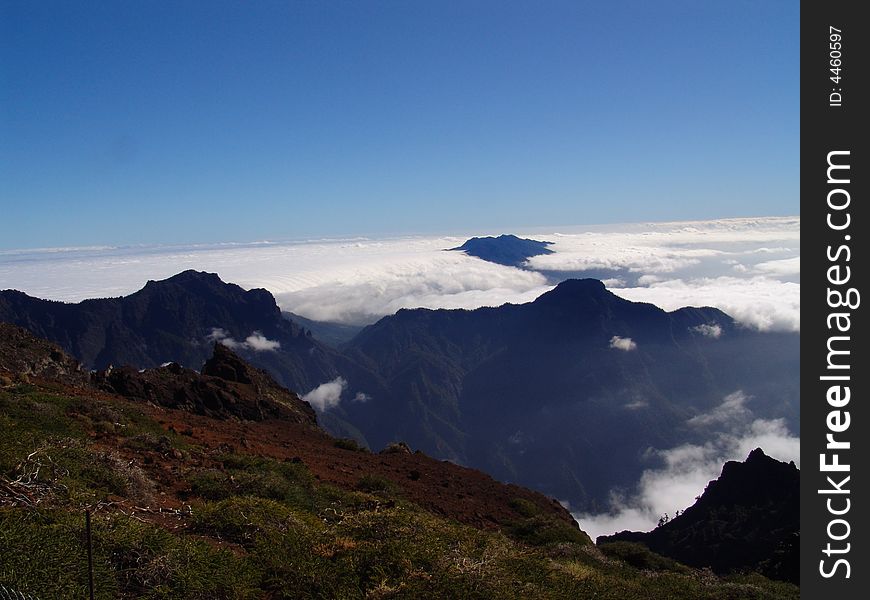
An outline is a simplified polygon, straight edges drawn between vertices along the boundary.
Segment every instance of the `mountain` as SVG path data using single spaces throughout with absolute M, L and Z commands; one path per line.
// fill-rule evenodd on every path
M 686 308 L 668 313 L 650 304 L 630 302 L 611 293 L 597 280 L 568 280 L 531 303 L 469 310 L 402 310 L 361 331 L 345 348 L 345 353 L 357 363 L 379 372 L 392 396 L 365 406 L 347 405 L 347 416 L 375 446 L 393 439 L 404 439 L 428 452 L 483 469 L 502 480 L 519 482 L 587 510 L 604 509 L 612 489 L 633 486 L 649 463 L 649 448 L 667 449 L 685 443 L 705 443 L 711 432 L 692 418 L 714 410 L 728 395 L 739 391 L 747 397 L 746 407 L 757 417 L 785 418 L 793 431 L 797 431 L 799 410 L 799 335 L 791 333 L 762 333 L 741 327 L 723 312 L 712 308 Z
M 149 281 L 141 290 L 122 298 L 93 299 L 74 304 L 40 300 L 12 290 L 0 292 L 0 319 L 25 327 L 37 335 L 57 342 L 90 369 L 104 368 L 113 363 L 150 367 L 169 361 L 198 366 L 209 356 L 216 336 L 243 341 L 255 332 L 280 344 L 282 348 L 301 348 L 305 350 L 317 347 L 303 329 L 282 318 L 273 296 L 263 289 L 244 290 L 233 284 L 226 284 L 215 274 L 187 271 L 163 281 Z M 313 362 L 302 370 L 317 372 L 321 367 Z
M 381 392 L 371 374 L 359 372 L 330 347 L 317 341 L 309 331 L 283 316 L 272 295 L 264 289 L 245 290 L 234 284 L 224 282 L 215 274 L 189 270 L 162 281 L 150 281 L 140 290 L 126 297 L 88 300 L 75 304 L 41 300 L 14 290 L 0 291 L 0 320 L 24 327 L 40 337 L 51 340 L 82 362 L 87 369 L 104 369 L 111 365 L 132 365 L 147 369 L 170 361 L 199 370 L 211 354 L 216 340 L 232 347 L 238 354 L 270 372 L 281 385 L 304 393 L 341 375 L 359 382 L 369 394 Z
M 799 565 L 800 515 L 799 504 L 800 472 L 794 464 L 777 461 L 758 448 L 751 452 L 745 462 L 730 461 L 725 464 L 719 478 L 710 482 L 695 504 L 679 515 L 647 533 L 625 531 L 614 535 L 598 537 L 597 543 L 624 542 L 639 542 L 657 553 L 696 567 L 708 567 L 720 574 L 743 570 L 758 571 L 769 577 L 799 584 Z
M 131 296 L 69 304 L 39 300 L 15 291 L 0 291 L 0 320 L 15 323 L 57 343 L 93 370 L 124 364 L 150 368 L 170 361 L 199 371 L 220 339 L 246 360 L 270 373 L 277 383 L 303 395 L 329 381 L 336 393 L 332 407 L 318 413 L 318 422 L 336 436 L 351 437 L 374 449 L 402 440 L 428 454 L 485 470 L 503 481 L 515 482 L 568 502 L 577 510 L 605 509 L 612 489 L 632 487 L 650 464 L 648 449 L 706 442 L 710 431 L 688 421 L 716 408 L 729 393 L 743 392 L 747 407 L 758 417 L 786 419 L 793 432 L 799 429 L 799 335 L 790 333 L 762 333 L 742 328 L 723 312 L 710 308 L 687 308 L 672 312 L 617 297 L 596 280 L 568 280 L 531 303 L 473 310 L 403 310 L 362 330 L 339 351 L 319 342 L 309 331 L 284 317 L 266 290 L 248 290 L 221 281 L 217 275 L 187 271 L 164 281 L 151 282 Z
M 547 247 L 553 243 L 522 238 L 509 234 L 505 234 L 497 237 L 472 237 L 459 247 L 448 249 L 452 251 L 461 251 L 470 256 L 476 257 L 486 261 L 508 266 L 523 267 L 529 257 L 554 253 Z

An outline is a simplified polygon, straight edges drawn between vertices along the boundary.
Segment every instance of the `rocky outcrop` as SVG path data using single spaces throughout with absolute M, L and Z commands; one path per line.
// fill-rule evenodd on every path
M 0 375 L 9 383 L 26 381 L 33 377 L 38 377 L 55 380 L 74 385 L 86 385 L 89 378 L 88 372 L 82 368 L 80 364 L 61 350 L 57 345 L 34 336 L 24 328 L 5 323 L 0 323 Z
M 624 531 L 611 536 L 599 536 L 597 544 L 619 541 L 640 542 L 659 554 L 670 557 L 691 566 L 708 567 L 720 574 L 745 570 L 757 571 L 771 578 L 799 583 L 799 535 L 800 527 L 799 502 L 800 472 L 794 463 L 786 463 L 773 459 L 758 448 L 751 452 L 745 462 L 730 461 L 725 464 L 719 479 L 710 482 L 698 501 L 683 513 L 648 533 Z
M 130 367 L 110 368 L 92 374 L 93 383 L 101 389 L 129 398 L 147 401 L 164 407 L 181 409 L 219 419 L 234 418 L 257 421 L 276 419 L 317 425 L 314 410 L 294 393 L 279 386 L 265 371 L 252 367 L 223 344 L 215 343 L 213 356 L 207 361 L 201 373 L 170 363 L 154 369 L 137 370 Z

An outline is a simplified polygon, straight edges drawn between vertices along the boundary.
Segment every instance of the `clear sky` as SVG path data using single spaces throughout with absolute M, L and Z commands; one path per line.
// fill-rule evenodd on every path
M 556 225 L 766 215 L 799 214 L 799 2 L 790 1 L 482 1 L 131 1 L 89 2 L 0 0 L 0 248 L 109 244 L 180 243 L 521 228 Z

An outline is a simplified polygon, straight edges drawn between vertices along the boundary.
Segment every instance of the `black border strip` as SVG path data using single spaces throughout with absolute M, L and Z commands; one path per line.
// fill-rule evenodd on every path
M 870 590 L 870 567 L 867 560 L 869 497 L 859 490 L 870 490 L 867 462 L 870 457 L 870 413 L 867 409 L 870 365 L 860 349 L 870 344 L 865 307 L 856 298 L 865 291 L 868 262 L 865 237 L 870 234 L 870 217 L 867 210 L 870 156 L 866 150 L 868 130 L 861 122 L 870 120 L 870 100 L 865 89 L 870 69 L 867 57 L 870 23 L 858 17 L 858 1 L 806 0 L 801 7 L 801 181 L 802 254 L 801 429 L 801 597 L 837 600 L 868 597 Z M 849 470 L 835 470 L 830 466 L 835 460 Z M 828 433 L 836 443 L 828 447 Z M 842 300 L 852 306 L 835 306 Z M 870 295 L 859 300 L 870 304 Z M 831 317 L 832 312 L 849 316 Z M 820 459 L 829 464 L 825 471 Z

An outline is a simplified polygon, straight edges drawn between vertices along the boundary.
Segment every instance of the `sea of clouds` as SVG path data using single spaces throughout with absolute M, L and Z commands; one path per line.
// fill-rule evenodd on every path
M 0 289 L 15 288 L 37 297 L 67 301 L 129 294 L 141 288 L 148 279 L 164 279 L 188 268 L 218 273 L 223 280 L 248 288 L 261 287 L 273 292 L 282 309 L 316 320 L 366 325 L 401 308 L 473 308 L 531 301 L 565 277 L 601 277 L 612 291 L 630 300 L 650 302 L 669 310 L 692 304 L 719 307 L 747 325 L 762 329 L 800 330 L 800 221 L 799 216 L 667 223 L 655 223 L 515 231 L 520 236 L 551 241 L 554 254 L 531 258 L 525 270 L 498 265 L 444 249 L 460 246 L 465 236 L 429 236 L 170 246 L 60 248 L 0 251 Z M 494 235 L 502 232 L 481 232 L 475 235 Z

